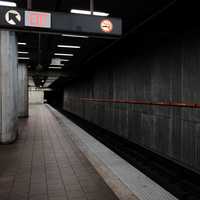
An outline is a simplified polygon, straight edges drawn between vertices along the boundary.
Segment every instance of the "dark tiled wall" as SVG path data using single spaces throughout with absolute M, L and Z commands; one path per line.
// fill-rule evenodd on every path
M 137 105 L 132 105 L 105 103 L 89 102 L 80 101 L 80 98 L 110 99 L 135 100 L 140 100 L 158 102 L 162 101 L 196 103 L 200 103 L 200 36 L 197 34 L 156 34 L 146 33 L 141 35 L 139 40 L 132 39 L 131 36 L 119 44 L 90 64 L 96 71 L 92 78 L 71 84 L 65 88 L 64 101 L 64 109 L 80 116 L 131 141 L 178 162 L 188 167 L 200 172 L 200 109 L 166 107 Z

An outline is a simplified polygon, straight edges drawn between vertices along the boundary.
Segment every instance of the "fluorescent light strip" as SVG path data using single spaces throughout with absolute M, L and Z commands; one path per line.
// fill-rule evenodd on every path
M 71 60 L 65 59 L 61 59 L 61 62 L 69 62 Z
M 74 54 L 66 54 L 58 53 L 54 53 L 54 55 L 59 56 L 74 56 Z
M 54 59 L 58 59 L 62 62 L 67 62 L 71 60 L 68 59 L 56 58 Z
M 17 53 L 22 54 L 29 54 L 29 52 L 20 52 L 20 51 Z
M 22 42 L 18 42 L 18 45 L 27 45 L 27 44 Z
M 49 69 L 62 69 L 62 67 L 49 67 Z
M 91 15 L 91 11 L 87 10 L 83 10 L 71 9 L 70 12 L 76 14 Z M 93 15 L 98 16 L 106 16 L 104 17 L 109 16 L 109 13 L 102 12 L 98 12 L 94 11 L 93 14 Z
M 31 58 L 25 57 L 18 57 L 19 60 L 29 60 Z
M 61 35 L 64 37 L 69 37 L 82 38 L 89 38 L 89 36 L 77 35 L 63 34 Z
M 5 6 L 12 7 L 16 7 L 18 5 L 14 2 L 6 1 L 0 1 L 0 6 Z
M 56 47 L 63 48 L 73 48 L 77 49 L 82 48 L 80 46 L 76 46 L 68 45 L 59 45 Z
M 94 12 L 93 15 L 98 16 L 103 16 L 104 17 L 105 16 L 106 17 L 110 15 L 109 13 L 99 12 Z
M 64 66 L 64 64 L 51 64 L 51 66 Z

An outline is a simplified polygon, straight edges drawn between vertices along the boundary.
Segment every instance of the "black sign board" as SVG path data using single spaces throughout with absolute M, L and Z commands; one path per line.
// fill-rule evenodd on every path
M 72 14 L 51 12 L 45 12 L 31 11 L 14 8 L 6 7 L 0 7 L 0 28 L 11 29 L 18 31 L 30 31 L 56 33 L 68 33 L 85 34 L 103 36 L 120 36 L 122 33 L 122 24 L 121 19 L 105 17 L 91 16 Z

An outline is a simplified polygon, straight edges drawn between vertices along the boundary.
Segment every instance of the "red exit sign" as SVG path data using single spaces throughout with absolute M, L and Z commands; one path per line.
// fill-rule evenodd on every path
M 25 11 L 25 26 L 33 27 L 46 28 L 51 28 L 51 15 L 50 13 L 42 12 Z

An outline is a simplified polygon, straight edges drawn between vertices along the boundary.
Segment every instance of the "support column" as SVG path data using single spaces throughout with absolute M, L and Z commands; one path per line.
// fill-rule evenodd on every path
M 6 31 L 0 31 L 0 143 L 7 144 L 7 143 L 11 143 L 16 139 L 18 130 L 18 122 L 17 99 L 17 48 L 16 37 L 14 32 Z
M 28 75 L 27 66 L 23 64 L 18 64 L 18 117 L 28 117 Z

